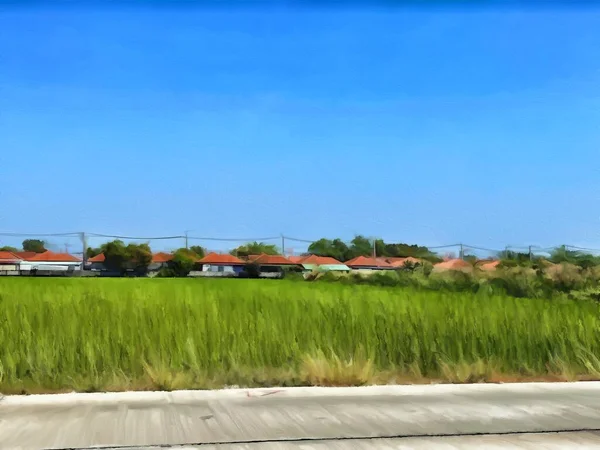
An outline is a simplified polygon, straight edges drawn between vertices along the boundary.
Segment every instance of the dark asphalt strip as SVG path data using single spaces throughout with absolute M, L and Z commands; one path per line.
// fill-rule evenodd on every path
M 81 447 L 47 448 L 43 450 L 115 450 L 160 449 L 175 449 L 185 447 L 194 447 L 228 445 L 242 445 L 278 443 L 326 442 L 330 441 L 383 440 L 418 438 L 439 438 L 489 436 L 530 435 L 536 434 L 543 435 L 567 433 L 600 433 L 600 428 L 582 428 L 580 429 L 570 429 L 547 431 L 517 431 L 511 432 L 489 433 L 480 432 L 476 433 L 434 434 L 405 434 L 373 436 L 329 437 L 280 438 L 276 439 L 239 440 L 227 441 L 219 441 L 195 443 L 171 444 L 130 445 L 122 446 L 103 446 Z

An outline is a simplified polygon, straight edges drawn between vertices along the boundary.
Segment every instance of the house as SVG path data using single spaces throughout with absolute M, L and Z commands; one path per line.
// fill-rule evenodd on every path
M 228 254 L 219 254 L 212 252 L 202 258 L 198 262 L 202 267 L 202 272 L 207 272 L 227 274 L 234 274 L 236 275 L 242 272 L 245 262 L 235 256 Z
M 393 265 L 381 258 L 377 258 L 362 256 L 357 257 L 345 262 L 345 265 L 349 267 L 354 270 L 388 270 L 395 269 Z
M 301 261 L 302 260 L 309 256 L 312 256 L 313 255 L 308 255 L 308 256 L 304 255 L 305 256 L 299 255 L 291 255 L 287 257 L 288 260 L 296 264 L 300 263 Z
M 18 275 L 19 266 L 22 259 L 14 253 L 6 251 L 0 251 L 0 275 Z
M 87 270 L 96 271 L 102 271 L 106 270 L 104 263 L 105 261 L 105 257 L 103 253 L 101 253 L 97 255 L 89 258 L 87 258 L 86 263 L 84 268 Z
M 67 253 L 58 253 L 49 251 L 22 258 L 19 264 L 19 269 L 22 274 L 40 274 L 71 273 L 75 271 L 80 271 L 82 267 L 82 262 L 79 258 Z
M 272 255 L 263 254 L 259 255 L 250 255 L 247 261 L 258 266 L 261 277 L 272 278 L 280 278 L 284 276 L 284 272 L 285 268 L 294 270 L 301 271 L 301 265 L 292 261 L 285 257 L 280 255 Z
M 148 271 L 154 272 L 158 271 L 162 268 L 167 266 L 170 260 L 171 261 L 173 257 L 171 253 L 159 252 L 152 255 L 152 259 L 148 267 Z M 86 261 L 85 269 L 93 271 L 106 271 L 105 263 L 105 255 L 101 253 L 93 257 L 88 258 Z
M 322 272 L 335 271 L 349 272 L 351 268 L 332 257 L 326 257 L 314 255 L 309 255 L 304 257 L 301 257 L 295 261 L 301 265 L 305 271 L 314 271 L 314 270 Z
M 37 255 L 37 253 L 36 252 L 28 251 L 18 251 L 12 253 L 22 259 L 28 259 Z
M 476 263 L 475 266 L 481 270 L 486 271 L 492 271 L 496 270 L 499 265 L 502 262 L 498 260 L 481 260 Z
M 151 262 L 148 266 L 148 271 L 152 272 L 157 271 L 163 268 L 168 266 L 168 264 L 173 258 L 173 254 L 163 252 L 159 252 L 152 255 L 152 259 Z
M 444 271 L 449 270 L 462 271 L 469 272 L 473 270 L 473 265 L 468 262 L 461 259 L 448 259 L 448 260 L 435 264 L 433 268 L 434 271 Z
M 391 264 L 394 268 L 401 268 L 408 264 L 416 265 L 417 264 L 421 264 L 422 260 L 417 258 L 411 257 L 389 257 L 391 258 L 386 258 L 386 261 Z

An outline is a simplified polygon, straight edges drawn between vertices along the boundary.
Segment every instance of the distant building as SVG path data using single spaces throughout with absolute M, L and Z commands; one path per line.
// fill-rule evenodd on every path
M 473 265 L 468 262 L 461 259 L 451 259 L 435 264 L 433 268 L 434 271 L 443 271 L 448 270 L 463 271 L 468 272 L 473 270 Z
M 148 266 L 148 272 L 156 272 L 163 268 L 167 267 L 169 263 L 173 258 L 173 254 L 163 252 L 159 252 L 152 255 L 152 259 L 151 262 Z
M 44 252 L 22 258 L 19 264 L 19 271 L 23 274 L 47 274 L 62 273 L 78 271 L 82 270 L 82 262 L 79 258 L 67 253 L 57 253 L 50 251 Z M 29 252 L 22 252 L 29 254 Z
M 218 254 L 213 251 L 197 262 L 202 266 L 202 272 L 210 272 L 234 274 L 239 274 L 243 269 L 245 262 L 235 256 L 227 254 Z
M 394 266 L 385 260 L 386 259 L 361 256 L 357 257 L 345 262 L 345 265 L 349 267 L 354 270 L 389 270 L 394 269 Z
M 335 271 L 344 272 L 348 272 L 352 269 L 346 265 L 342 263 L 334 258 L 314 255 L 307 255 L 309 256 L 300 257 L 296 262 L 302 265 L 303 269 L 307 272 L 317 271 L 322 272 Z
M 0 251 L 0 273 L 3 275 L 13 275 L 18 274 L 19 267 L 22 260 L 19 256 L 11 252 L 5 251 Z

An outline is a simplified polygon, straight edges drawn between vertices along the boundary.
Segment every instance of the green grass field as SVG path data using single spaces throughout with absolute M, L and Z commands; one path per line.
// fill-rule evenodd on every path
M 252 386 L 277 385 L 349 385 L 380 382 L 424 382 L 431 380 L 458 382 L 524 379 L 559 379 L 600 378 L 600 308 L 595 304 L 482 296 L 462 293 L 420 292 L 395 288 L 261 280 L 125 279 L 60 279 L 0 278 L 0 389 L 3 393 L 143 389 L 213 388 L 229 385 Z

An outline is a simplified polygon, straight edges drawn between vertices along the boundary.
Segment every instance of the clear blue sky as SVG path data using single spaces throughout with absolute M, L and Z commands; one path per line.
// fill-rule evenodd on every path
M 258 237 L 283 234 L 304 238 L 373 235 L 389 240 L 432 245 L 463 241 L 481 246 L 573 244 L 600 248 L 600 12 L 592 10 L 411 11 L 407 10 L 278 10 L 124 9 L 109 11 L 21 8 L 0 13 L 0 231 L 37 232 L 79 231 L 143 235 L 180 234 L 188 228 L 196 235 L 223 237 Z

